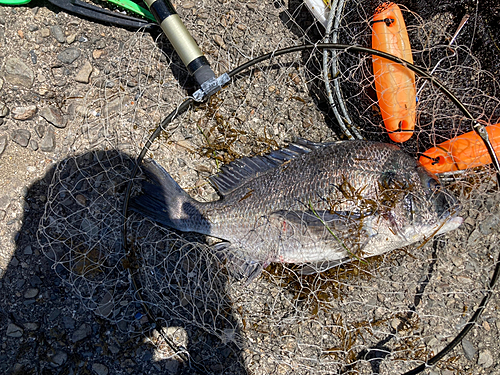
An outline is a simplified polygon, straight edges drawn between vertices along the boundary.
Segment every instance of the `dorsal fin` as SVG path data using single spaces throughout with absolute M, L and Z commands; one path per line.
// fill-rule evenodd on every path
M 288 161 L 317 149 L 322 148 L 332 143 L 316 143 L 308 141 L 304 139 L 298 139 L 296 142 L 292 143 L 286 148 L 274 151 L 267 155 L 251 157 L 245 157 L 234 161 L 222 167 L 221 172 L 216 175 L 209 178 L 211 182 L 221 195 L 226 195 L 247 182 L 279 166 Z

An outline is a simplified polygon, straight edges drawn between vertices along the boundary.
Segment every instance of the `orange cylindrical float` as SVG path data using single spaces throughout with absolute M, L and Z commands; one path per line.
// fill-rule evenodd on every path
M 425 151 L 419 159 L 420 163 L 429 171 L 435 173 L 441 173 L 467 169 L 492 163 L 491 158 L 483 141 L 475 131 L 472 131 L 453 138 Z M 490 125 L 485 127 L 489 136 L 490 142 L 497 154 L 500 150 L 500 124 Z
M 416 101 L 415 74 L 409 69 L 402 65 L 373 55 L 373 67 L 378 101 L 385 127 L 391 139 L 396 142 L 404 142 L 412 136 L 415 125 L 416 111 Z M 376 9 L 372 25 L 372 48 L 381 51 L 394 55 L 413 64 L 411 48 L 408 35 L 403 17 L 400 9 L 395 3 L 384 3 Z

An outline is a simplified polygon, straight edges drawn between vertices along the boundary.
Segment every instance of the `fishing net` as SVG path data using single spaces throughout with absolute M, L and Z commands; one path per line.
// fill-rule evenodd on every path
M 172 359 L 183 363 L 186 372 L 276 374 L 371 373 L 402 373 L 423 364 L 447 345 L 464 327 L 486 293 L 495 265 L 500 217 L 494 170 L 489 165 L 445 175 L 443 180 L 460 201 L 464 223 L 457 231 L 365 261 L 354 261 L 319 274 L 301 276 L 294 265 L 271 264 L 257 280 L 248 285 L 233 279 L 210 247 L 214 240 L 194 233 L 180 233 L 160 226 L 134 213 L 126 218 L 122 215 L 129 181 L 133 178 L 134 161 L 158 124 L 196 89 L 166 39 L 138 31 L 124 47 L 109 58 L 108 65 L 84 97 L 74 105 L 80 132 L 71 136 L 72 152 L 57 165 L 47 196 L 47 202 L 38 237 L 45 254 L 54 261 L 54 269 L 88 309 L 116 324 L 124 332 L 141 333 L 155 349 L 154 360 Z M 189 194 L 202 202 L 219 199 L 207 179 L 227 163 L 244 156 L 260 155 L 282 147 L 299 137 L 318 142 L 344 138 L 336 116 L 366 139 L 388 141 L 377 104 L 370 56 L 349 50 L 328 51 L 308 50 L 271 58 L 244 71 L 218 93 L 165 126 L 145 155 L 158 161 Z M 200 6 L 179 3 L 178 12 L 219 75 L 263 54 L 296 45 L 324 41 L 325 28 L 311 16 L 301 1 L 281 2 L 205 2 Z M 491 124 L 500 122 L 499 82 L 472 52 L 480 20 L 476 12 L 453 44 L 449 43 L 463 14 L 442 9 L 420 14 L 408 4 L 403 9 L 416 64 L 432 71 L 478 120 Z M 473 125 L 439 90 L 417 78 L 418 112 L 414 136 L 401 147 L 414 156 L 454 136 L 471 131 Z M 459 347 L 429 371 L 475 372 L 493 368 L 487 359 L 498 353 L 497 293 L 467 338 L 480 351 L 467 360 Z M 371 16 L 377 3 L 349 1 L 337 6 L 328 40 L 371 47 Z M 132 184 L 132 195 L 139 191 L 139 183 Z

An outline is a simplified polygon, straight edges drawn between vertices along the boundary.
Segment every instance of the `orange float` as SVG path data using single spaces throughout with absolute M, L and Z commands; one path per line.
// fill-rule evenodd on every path
M 415 126 L 416 106 L 415 74 L 409 69 L 399 64 L 373 55 L 373 68 L 376 88 L 379 105 L 385 126 L 391 139 L 396 142 L 404 142 L 411 138 Z M 408 35 L 403 17 L 400 9 L 395 3 L 384 3 L 376 9 L 372 25 L 372 48 L 381 51 L 394 55 L 413 64 L 411 48 Z
M 427 150 L 419 159 L 420 163 L 429 171 L 435 173 L 441 173 L 467 169 L 492 163 L 491 158 L 482 139 L 473 131 L 461 135 L 453 138 Z M 485 127 L 489 136 L 490 142 L 496 153 L 500 152 L 500 122 L 499 124 L 491 125 Z

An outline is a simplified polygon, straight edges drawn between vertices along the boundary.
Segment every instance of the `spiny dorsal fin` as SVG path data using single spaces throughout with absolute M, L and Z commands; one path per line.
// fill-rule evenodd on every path
M 267 155 L 251 157 L 245 157 L 234 161 L 222 167 L 221 172 L 214 176 L 210 177 L 210 181 L 222 196 L 226 195 L 247 182 L 279 166 L 288 161 L 310 152 L 314 150 L 319 149 L 331 144 L 332 143 L 316 143 L 308 141 L 304 139 L 298 139 L 296 142 L 292 143 L 286 148 L 274 151 Z

